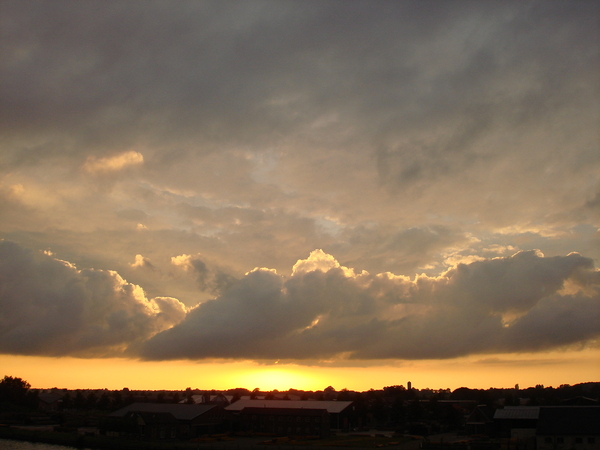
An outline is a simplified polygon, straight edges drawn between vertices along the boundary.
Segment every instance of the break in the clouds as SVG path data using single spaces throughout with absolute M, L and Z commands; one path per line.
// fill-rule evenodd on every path
M 596 330 L 588 320 L 595 315 L 593 267 L 600 258 L 599 57 L 598 2 L 451 1 L 275 0 L 104 2 L 7 0 L 0 2 L 0 237 L 20 248 L 33 281 L 44 279 L 43 264 L 58 270 L 54 283 L 24 282 L 0 289 L 1 301 L 11 305 L 3 312 L 4 339 L 1 351 L 48 354 L 99 353 L 142 347 L 147 358 L 208 356 L 282 357 L 270 340 L 282 341 L 298 359 L 319 348 L 319 354 L 390 358 L 461 355 L 476 352 L 537 350 L 586 341 Z M 71 328 L 53 326 L 52 313 L 73 304 Z M 46 305 L 48 322 L 38 323 L 42 316 L 24 313 L 30 302 Z M 57 294 L 68 288 L 70 276 L 83 288 L 77 296 Z M 297 262 L 316 249 L 323 249 L 325 257 Z M 102 313 L 86 315 L 84 304 L 101 308 Z M 121 323 L 112 318 L 120 314 L 131 319 Z M 40 256 L 36 252 L 49 249 L 54 255 Z M 185 343 L 186 335 L 204 344 Z M 23 280 L 18 270 L 8 280 Z

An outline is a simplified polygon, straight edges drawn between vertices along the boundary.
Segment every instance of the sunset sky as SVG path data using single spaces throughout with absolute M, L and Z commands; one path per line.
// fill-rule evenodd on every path
M 56 1 L 2 0 L 0 8 L 0 375 L 20 376 L 36 387 L 161 389 L 257 387 L 264 389 L 368 389 L 411 382 L 417 388 L 499 387 L 570 384 L 600 380 L 600 43 L 598 1 L 383 1 L 374 0 Z

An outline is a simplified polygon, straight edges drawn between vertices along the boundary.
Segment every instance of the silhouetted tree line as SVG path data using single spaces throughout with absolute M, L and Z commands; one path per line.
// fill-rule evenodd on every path
M 383 428 L 423 434 L 423 426 L 432 432 L 456 430 L 463 426 L 466 417 L 476 405 L 486 405 L 493 408 L 516 405 L 558 405 L 567 400 L 579 397 L 597 400 L 600 396 L 600 383 L 583 383 L 575 385 L 562 385 L 556 388 L 539 385 L 522 389 L 517 386 L 509 389 L 474 389 L 463 387 L 451 391 L 447 389 L 408 389 L 401 385 L 388 386 L 378 390 L 372 389 L 362 392 L 345 389 L 338 391 L 329 386 L 321 391 L 305 391 L 293 389 L 282 392 L 276 390 L 264 392 L 257 388 L 251 391 L 244 388 L 237 388 L 222 392 L 234 402 L 242 397 L 289 400 L 333 400 L 354 402 L 355 422 L 364 427 Z M 53 414 L 93 413 L 102 415 L 136 402 L 177 403 L 181 402 L 194 403 L 193 395 L 201 395 L 206 399 L 220 391 L 204 391 L 187 387 L 184 391 L 134 391 L 127 388 L 120 390 L 63 390 L 54 388 L 50 392 L 59 393 L 61 398 Z M 26 409 L 35 410 L 40 407 L 39 401 L 45 395 L 32 390 L 30 384 L 21 378 L 6 376 L 0 382 L 0 404 L 3 411 Z

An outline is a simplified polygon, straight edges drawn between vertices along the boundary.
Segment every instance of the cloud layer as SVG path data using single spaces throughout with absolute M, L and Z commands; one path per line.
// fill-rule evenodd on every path
M 574 344 L 593 345 L 600 335 L 600 273 L 589 259 L 577 254 L 548 258 L 534 251 L 516 253 L 512 256 L 461 264 L 438 277 L 418 276 L 412 279 L 387 273 L 373 275 L 342 266 L 331 256 L 317 249 L 305 260 L 298 260 L 290 277 L 281 276 L 273 270 L 256 268 L 234 282 L 217 298 L 200 304 L 188 312 L 178 300 L 168 297 L 147 298 L 142 288 L 125 281 L 116 272 L 77 268 L 48 254 L 32 252 L 12 242 L 0 242 L 0 352 L 13 354 L 99 356 L 138 355 L 147 359 L 191 359 L 224 358 L 306 360 L 355 359 L 415 359 L 446 358 L 481 353 L 502 353 L 547 350 Z
M 314 3 L 290 0 L 144 2 L 94 2 L 7 0 L 0 2 L 0 97 L 0 239 L 4 239 L 0 352 L 35 354 L 143 354 L 145 358 L 204 357 L 282 358 L 285 348 L 290 358 L 412 358 L 545 349 L 597 338 L 597 274 L 592 263 L 600 261 L 599 58 L 598 2 L 474 2 L 325 0 Z

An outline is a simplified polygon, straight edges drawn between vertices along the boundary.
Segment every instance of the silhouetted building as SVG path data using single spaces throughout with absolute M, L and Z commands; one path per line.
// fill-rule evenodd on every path
M 106 435 L 113 436 L 134 436 L 151 439 L 188 439 L 210 434 L 220 433 L 229 431 L 230 425 L 230 414 L 218 405 L 202 404 L 176 404 L 154 403 L 134 403 L 108 415 L 107 419 L 103 427 Z
M 537 450 L 595 450 L 600 449 L 600 406 L 557 406 L 555 407 L 541 407 L 536 432 Z
M 466 432 L 469 434 L 484 434 L 488 435 L 493 433 L 494 429 L 493 424 L 494 411 L 492 408 L 485 405 L 478 405 L 468 417 L 466 421 Z
M 539 414 L 540 410 L 540 406 L 508 406 L 496 410 L 493 417 L 495 430 L 496 434 L 501 437 L 509 437 L 515 439 L 522 439 L 535 437 Z
M 38 393 L 38 405 L 39 409 L 48 412 L 54 412 L 58 410 L 63 397 L 63 394 L 56 392 L 50 392 L 46 393 Z
M 310 400 L 302 401 L 280 400 L 269 400 L 243 399 L 235 402 L 225 408 L 239 418 L 241 411 L 247 408 L 259 408 L 301 410 L 305 409 L 314 410 L 325 410 L 329 416 L 330 429 L 334 429 L 348 431 L 356 426 L 357 421 L 355 408 L 352 401 L 324 401 Z
M 329 414 L 326 409 L 271 408 L 261 407 L 247 407 L 241 410 L 239 417 L 241 430 L 246 432 L 267 433 L 279 436 L 307 436 L 324 437 L 329 435 L 330 431 L 330 421 Z

